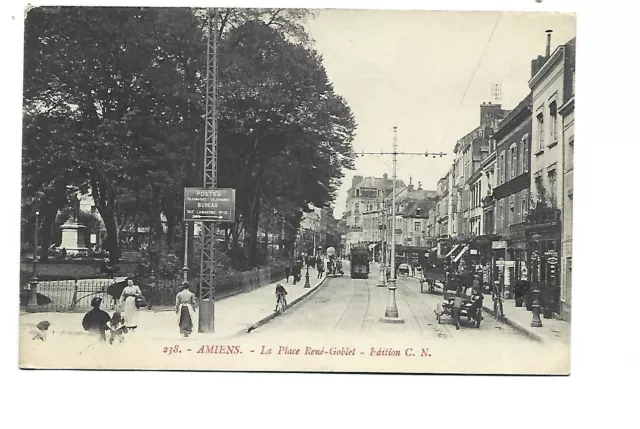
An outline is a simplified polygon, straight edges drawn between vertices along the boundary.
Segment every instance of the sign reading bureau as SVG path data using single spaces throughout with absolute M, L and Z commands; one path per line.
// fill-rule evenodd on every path
M 185 188 L 184 193 L 184 221 L 201 222 L 211 221 L 218 222 L 229 222 L 233 223 L 235 219 L 235 189 L 221 188 L 210 189 L 200 188 Z

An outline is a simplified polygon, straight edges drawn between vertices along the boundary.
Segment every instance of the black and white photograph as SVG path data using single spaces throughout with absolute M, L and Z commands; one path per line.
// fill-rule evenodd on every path
M 353 9 L 239 8 L 211 7 L 34 6 L 25 8 L 22 125 L 19 298 L 19 367 L 29 369 L 73 369 L 528 375 L 570 375 L 571 368 L 574 118 L 577 39 L 575 14 L 566 12 L 452 11 Z

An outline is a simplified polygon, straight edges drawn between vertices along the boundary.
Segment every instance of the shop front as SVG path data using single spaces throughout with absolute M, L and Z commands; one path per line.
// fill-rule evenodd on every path
M 535 290 L 539 291 L 539 298 L 544 318 L 552 318 L 554 313 L 560 314 L 560 259 L 561 243 L 560 210 L 548 208 L 543 208 L 532 211 L 527 220 L 527 224 L 525 228 L 528 242 L 527 251 L 529 255 L 528 274 L 532 292 Z

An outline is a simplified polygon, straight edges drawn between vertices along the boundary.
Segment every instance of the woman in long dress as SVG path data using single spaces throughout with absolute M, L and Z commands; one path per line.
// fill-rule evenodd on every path
M 176 313 L 178 316 L 178 321 L 180 332 L 184 337 L 188 337 L 192 333 L 195 316 L 195 311 L 196 301 L 195 294 L 189 290 L 189 283 L 186 282 L 182 284 L 182 290 L 176 295 Z
M 136 306 L 136 298 L 142 296 L 142 292 L 138 286 L 134 285 L 132 279 L 127 279 L 127 284 L 122 293 L 121 300 L 124 316 L 124 320 L 127 328 L 133 331 L 137 328 L 138 322 L 139 310 Z

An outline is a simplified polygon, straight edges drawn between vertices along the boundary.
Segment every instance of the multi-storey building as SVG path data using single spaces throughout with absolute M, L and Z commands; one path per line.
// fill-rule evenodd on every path
M 340 242 L 340 234 L 337 221 L 333 217 L 331 209 L 314 208 L 311 212 L 304 214 L 300 225 L 302 235 L 303 247 L 302 251 L 310 255 L 323 254 L 328 246 L 336 248 Z
M 511 296 L 514 287 L 518 281 L 527 280 L 527 240 L 524 227 L 529 209 L 531 127 L 531 94 L 529 94 L 515 107 L 499 125 L 492 138 L 496 143 L 495 181 L 493 185 L 492 195 L 494 202 L 495 226 L 493 232 L 496 236 L 493 241 L 503 242 L 502 246 L 494 246 L 494 257 L 498 269 L 496 274 L 504 285 L 507 296 Z
M 562 258 L 561 273 L 561 315 L 566 320 L 571 320 L 571 297 L 572 275 L 572 235 L 573 197 L 574 116 L 575 74 L 575 39 L 565 45 L 565 51 L 566 61 L 564 70 L 565 80 L 563 103 L 559 108 L 559 112 L 562 117 L 563 147 L 564 169 L 563 167 L 564 183 L 562 220 L 562 247 L 561 254 Z
M 455 254 L 446 253 L 457 263 L 467 251 L 469 255 L 474 255 L 468 263 L 481 264 L 481 253 L 479 248 L 488 245 L 487 241 L 471 244 L 470 239 L 484 235 L 484 213 L 482 197 L 488 188 L 488 184 L 481 169 L 483 162 L 490 154 L 490 137 L 499 122 L 508 112 L 502 109 L 501 104 L 483 103 L 480 106 L 480 125 L 472 131 L 457 141 L 454 151 L 455 159 L 451 172 L 452 184 L 450 189 L 451 201 L 451 209 L 449 213 L 449 223 L 453 224 L 450 228 L 450 235 L 454 241 L 450 244 L 463 242 L 469 245 L 459 247 Z
M 561 265 L 557 262 L 567 259 L 561 255 L 563 206 L 566 202 L 564 181 L 566 176 L 565 170 L 565 137 L 570 138 L 572 131 L 572 125 L 567 125 L 567 133 L 564 132 L 562 115 L 559 108 L 572 97 L 565 96 L 565 91 L 571 91 L 575 52 L 575 37 L 565 45 L 558 46 L 550 55 L 550 34 L 548 34 L 545 62 L 532 62 L 532 77 L 529 82 L 532 95 L 532 107 L 531 190 L 533 206 L 527 222 L 527 234 L 529 238 L 529 251 L 531 252 L 530 279 L 534 286 L 542 291 L 542 303 L 545 317 L 552 317 L 552 313 L 567 313 L 570 308 L 570 298 L 567 304 L 566 278 L 560 271 Z M 572 113 L 567 118 L 567 124 L 572 123 Z
M 373 244 L 377 243 L 380 239 L 378 227 L 380 221 L 379 217 L 385 196 L 389 194 L 393 188 L 393 180 L 389 179 L 387 174 L 384 174 L 382 178 L 354 176 L 352 180 L 352 186 L 348 191 L 345 216 L 346 226 L 345 234 L 346 238 L 345 245 L 348 250 L 353 244 L 360 243 L 366 243 Z M 406 187 L 402 181 L 396 179 L 396 189 L 402 189 Z

